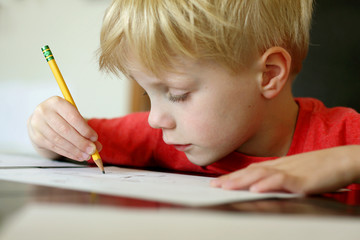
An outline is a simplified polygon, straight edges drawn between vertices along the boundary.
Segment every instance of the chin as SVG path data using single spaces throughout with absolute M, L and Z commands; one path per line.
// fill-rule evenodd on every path
M 190 162 L 196 165 L 201 166 L 206 166 L 211 164 L 219 160 L 219 158 L 211 157 L 213 156 L 203 155 L 198 155 L 186 154 L 185 152 L 185 154 Z

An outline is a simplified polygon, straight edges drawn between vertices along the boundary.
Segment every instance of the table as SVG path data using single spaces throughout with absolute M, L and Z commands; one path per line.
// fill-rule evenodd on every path
M 51 209 L 34 216 L 29 220 L 25 221 L 26 228 L 23 222 L 12 231 L 12 239 L 23 239 L 22 230 L 29 239 L 80 239 L 85 236 L 87 240 L 92 239 L 113 239 L 114 235 L 123 235 L 124 239 L 208 239 L 234 239 L 235 235 L 247 240 L 264 239 L 308 239 L 314 236 L 314 239 L 337 239 L 344 236 L 347 240 L 360 238 L 360 191 L 349 191 L 291 199 L 271 199 L 227 204 L 208 207 L 188 207 L 151 201 L 57 188 L 0 180 L 0 225 L 4 223 L 15 213 L 25 207 L 31 205 L 77 206 L 82 210 L 75 213 L 67 209 L 62 215 L 62 209 L 57 208 Z M 106 211 L 100 212 L 102 230 L 95 229 L 93 222 L 97 219 L 84 219 L 93 208 L 98 208 L 105 207 Z M 80 226 L 88 227 L 85 231 L 77 226 L 80 220 Z M 56 218 L 63 215 L 68 216 L 61 220 Z M 164 229 L 158 225 L 166 225 Z M 102 236 L 108 232 L 110 236 Z M 147 210 L 151 210 L 151 215 L 148 214 Z M 115 220 L 107 221 L 108 217 Z M 74 227 L 69 232 L 68 227 Z M 76 233 L 73 229 L 80 229 Z M 126 229 L 117 229 L 122 226 Z M 32 221 L 39 219 L 38 223 Z M 56 219 L 50 219 L 54 215 Z M 64 231 L 63 225 L 67 226 Z M 59 233 L 53 236 L 54 232 Z M 117 209 L 121 210 L 115 213 Z
M 101 194 L 89 192 L 94 183 L 91 179 L 87 179 L 87 187 L 81 188 L 74 187 L 78 181 L 82 181 L 84 177 L 94 177 L 92 171 L 98 169 L 61 162 L 50 162 L 46 159 L 32 158 L 28 156 L 17 156 L 3 155 L 3 168 L 9 167 L 7 163 L 11 162 L 10 168 L 29 168 L 29 171 L 11 171 L 15 181 L 27 179 L 31 181 L 15 182 L 0 179 L 0 239 L 34 239 L 88 239 L 114 239 L 114 236 L 121 236 L 125 239 L 170 239 L 174 240 L 179 239 L 231 239 L 235 236 L 248 240 L 265 238 L 278 240 L 287 239 L 299 240 L 312 238 L 332 240 L 344 237 L 348 240 L 360 239 L 360 191 L 344 191 L 301 198 L 282 198 L 232 203 L 202 207 L 193 207 L 202 205 L 180 205 L 132 198 L 124 196 L 142 196 L 140 195 L 128 195 L 128 190 L 134 190 L 135 186 L 123 180 L 129 177 L 111 168 L 109 178 L 113 179 L 111 172 L 119 174 L 124 179 L 118 180 L 122 187 L 129 188 L 121 194 L 111 195 L 112 191 L 103 191 L 109 194 Z M 151 190 L 161 195 L 161 191 L 156 191 L 157 185 L 149 184 L 153 180 L 150 175 L 144 174 L 148 176 L 146 188 L 141 188 L 141 191 Z M 51 177 L 41 178 L 43 171 L 34 171 L 40 165 Z M 72 169 L 59 177 L 58 167 Z M 172 194 L 181 193 L 184 189 L 174 185 Z M 64 185 L 55 184 L 64 180 L 68 183 Z M 184 191 L 188 194 L 195 194 L 198 192 Z M 4 169 L 2 179 L 7 179 Z M 71 176 L 75 174 L 69 181 L 66 176 Z M 112 183 L 106 181 L 102 178 L 102 183 Z M 90 189 L 88 190 L 70 190 L 68 189 Z M 183 201 L 168 201 L 183 203 Z M 158 176 L 157 169 L 154 176 Z M 191 183 L 196 185 L 197 180 Z M 66 190 L 60 187 L 67 186 Z
M 0 214 L 2 220 L 19 208 L 31 203 L 57 203 L 89 205 L 96 205 L 120 207 L 133 208 L 172 208 L 177 209 L 192 208 L 177 205 L 152 201 L 107 195 L 43 186 L 0 180 Z M 321 195 L 309 196 L 304 198 L 286 199 L 270 199 L 254 201 L 227 204 L 216 206 L 195 208 L 201 210 L 224 211 L 254 213 L 315 215 L 316 216 L 349 216 L 356 217 L 360 216 L 360 191 L 345 191 Z

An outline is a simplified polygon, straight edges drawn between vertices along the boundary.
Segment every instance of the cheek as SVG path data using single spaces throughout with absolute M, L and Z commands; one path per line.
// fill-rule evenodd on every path
M 259 118 L 256 113 L 256 108 L 250 102 L 244 103 L 240 103 L 239 99 L 233 99 L 234 102 L 225 104 L 213 103 L 212 108 L 206 107 L 201 110 L 197 111 L 186 119 L 185 120 L 187 134 L 200 143 L 212 147 L 219 147 L 226 143 L 231 145 L 232 144 L 238 145 L 247 139 L 255 129 L 256 122 L 258 122 Z
M 197 95 L 187 107 L 178 112 L 178 119 L 179 132 L 183 135 L 189 137 L 189 141 L 195 141 L 200 144 L 215 147 L 222 144 L 227 141 L 231 141 L 237 144 L 247 135 L 251 127 L 254 115 L 254 106 L 257 100 L 256 94 L 252 88 L 245 88 L 249 91 L 241 91 L 240 87 L 235 86 L 232 88 L 226 88 L 226 89 L 218 87 L 213 91 L 204 92 L 201 94 Z
M 183 116 L 182 120 L 182 130 L 187 136 L 191 137 L 191 140 L 195 141 L 199 144 L 205 144 L 205 145 L 213 143 L 220 139 L 224 138 L 226 136 L 222 136 L 224 133 L 224 126 L 223 117 L 215 111 L 207 111 L 203 108 L 198 111 L 193 111 L 193 113 L 187 117 Z

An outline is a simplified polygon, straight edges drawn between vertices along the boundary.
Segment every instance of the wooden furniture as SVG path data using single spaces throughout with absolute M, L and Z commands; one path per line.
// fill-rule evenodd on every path
M 150 110 L 150 101 L 148 97 L 145 93 L 144 89 L 135 81 L 131 81 L 131 102 L 130 111 L 133 112 L 137 112 L 146 111 Z

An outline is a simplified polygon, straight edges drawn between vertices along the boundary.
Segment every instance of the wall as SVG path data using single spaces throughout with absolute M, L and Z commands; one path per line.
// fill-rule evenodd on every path
M 33 151 L 27 136 L 26 121 L 35 107 L 42 101 L 53 95 L 62 95 L 40 49 L 42 46 L 48 44 L 51 48 L 61 71 L 80 111 L 84 117 L 111 117 L 123 115 L 128 112 L 129 100 L 129 82 L 98 71 L 97 58 L 95 53 L 99 45 L 99 36 L 102 19 L 106 8 L 110 4 L 111 0 L 0 0 L 0 89 L 2 93 L 0 97 L 0 151 Z
M 354 0 L 341 1 L 337 0 L 316 0 L 315 9 L 311 33 L 311 42 L 308 55 L 303 66 L 303 70 L 297 78 L 294 83 L 293 91 L 295 96 L 315 97 L 322 100 L 328 107 L 339 106 L 345 106 L 353 108 L 360 112 L 360 99 L 359 95 L 360 83 L 360 33 L 359 29 L 360 21 L 360 0 Z

